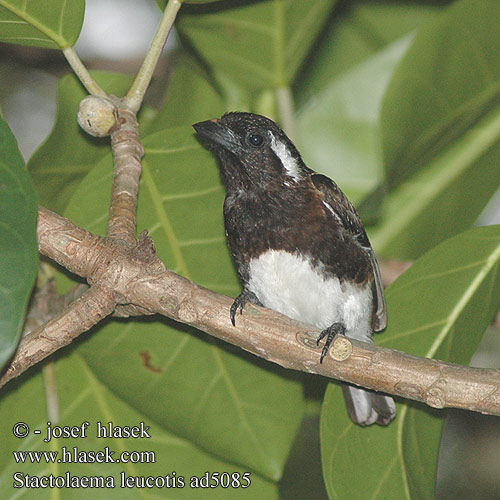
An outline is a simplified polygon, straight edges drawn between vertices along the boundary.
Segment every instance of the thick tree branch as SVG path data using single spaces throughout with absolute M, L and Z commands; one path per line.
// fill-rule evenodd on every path
M 111 313 L 110 307 L 103 309 L 102 304 L 111 304 L 110 292 L 118 303 L 135 305 L 141 310 L 158 313 L 190 325 L 284 367 L 318 374 L 422 402 L 437 408 L 453 407 L 500 415 L 500 370 L 471 368 L 409 355 L 398 351 L 340 338 L 336 340 L 323 364 L 319 363 L 320 348 L 314 343 L 319 332 L 272 311 L 249 305 L 241 316 L 237 317 L 236 328 L 231 325 L 228 311 L 233 299 L 203 288 L 166 269 L 155 256 L 149 239 L 143 236 L 137 246 L 130 247 L 89 233 L 50 211 L 40 208 L 38 230 L 40 251 L 94 283 L 96 290 L 87 292 L 91 296 L 83 316 L 76 301 L 70 311 L 54 319 L 40 331 L 25 338 L 11 366 L 0 382 L 5 383 L 70 341 L 101 318 Z M 76 330 L 68 331 L 68 315 L 82 325 Z
M 319 363 L 320 347 L 316 346 L 315 341 L 320 332 L 272 311 L 254 306 L 247 306 L 244 313 L 237 318 L 236 328 L 231 325 L 228 312 L 233 300 L 200 287 L 169 271 L 153 279 L 140 280 L 131 288 L 129 299 L 171 318 L 190 325 L 284 367 L 317 374 L 421 402 L 436 408 L 453 407 L 500 415 L 500 370 L 472 368 L 421 357 L 412 356 L 402 352 L 343 338 L 337 338 L 323 363 Z

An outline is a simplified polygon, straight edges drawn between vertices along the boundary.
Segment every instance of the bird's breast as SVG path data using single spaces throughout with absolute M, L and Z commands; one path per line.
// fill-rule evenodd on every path
M 265 307 L 277 311 L 294 319 L 321 329 L 326 328 L 336 322 L 345 323 L 347 335 L 362 340 L 369 340 L 371 336 L 370 322 L 372 307 L 372 294 L 369 286 L 363 286 L 345 280 L 341 282 L 338 278 L 325 272 L 322 265 L 314 266 L 309 258 L 296 252 L 292 253 L 282 250 L 268 250 L 251 259 L 249 263 L 247 288 L 255 294 Z

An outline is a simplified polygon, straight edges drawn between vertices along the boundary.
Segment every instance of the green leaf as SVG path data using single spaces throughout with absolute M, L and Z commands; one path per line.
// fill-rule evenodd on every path
M 88 94 L 74 75 L 65 75 L 59 82 L 57 92 L 57 100 L 58 106 L 56 120 L 53 128 L 47 139 L 32 156 L 28 163 L 28 168 L 37 187 L 40 204 L 57 212 L 61 212 L 66 205 L 76 187 L 90 170 L 110 151 L 109 138 L 94 138 L 84 132 L 79 126 L 76 119 L 80 101 Z M 124 95 L 132 82 L 131 77 L 121 74 L 101 72 L 92 72 L 92 76 L 105 91 L 114 95 Z
M 442 5 L 419 2 L 412 3 L 404 2 L 368 2 L 351 0 L 343 3 L 341 8 L 336 10 L 307 61 L 294 87 L 296 101 L 299 105 L 321 91 L 342 74 L 353 69 L 374 56 L 391 43 L 407 35 L 433 17 L 442 9 Z
M 469 227 L 474 223 L 500 184 L 500 170 L 498 166 L 500 159 L 500 107 L 496 107 L 469 130 L 465 132 L 460 139 L 437 154 L 429 164 L 399 186 L 387 196 L 383 204 L 379 224 L 369 232 L 372 243 L 379 253 L 403 259 L 413 259 L 444 239 Z
M 303 399 L 301 386 L 294 375 L 245 355 L 239 350 L 215 342 L 193 329 L 159 318 L 155 320 L 109 322 L 81 347 L 81 352 L 97 377 L 119 397 L 175 434 L 188 440 L 205 450 L 255 470 L 274 480 L 279 478 L 303 413 Z M 214 158 L 196 140 L 190 127 L 162 131 L 144 139 L 145 153 L 138 205 L 138 229 L 147 228 L 154 241 L 159 256 L 169 268 L 212 290 L 236 296 L 240 290 L 225 242 L 222 215 L 223 190 Z M 106 159 L 85 178 L 69 204 L 66 214 L 70 219 L 94 232 L 104 233 L 111 187 L 111 162 Z
M 36 234 L 37 203 L 32 183 L 18 149 L 16 141 L 3 118 L 0 115 L 0 369 L 15 351 L 21 334 L 26 308 L 36 276 L 38 256 Z
M 460 142 L 464 134 L 477 125 L 500 100 L 500 29 L 496 20 L 500 14 L 500 4 L 494 0 L 474 1 L 467 0 L 457 2 L 417 34 L 411 47 L 395 72 L 386 94 L 382 110 L 383 145 L 389 184 L 393 188 L 431 161 L 437 153 Z
M 205 76 L 199 67 L 191 58 L 183 56 L 176 63 L 169 81 L 166 98 L 157 114 L 147 126 L 146 130 L 142 129 L 143 133 L 148 135 L 161 130 L 178 126 L 187 125 L 222 115 L 226 109 L 223 98 Z
M 333 178 L 354 202 L 365 196 L 382 181 L 383 171 L 380 146 L 379 113 L 382 97 L 394 67 L 404 54 L 410 42 L 410 38 L 404 38 L 381 51 L 365 62 L 330 82 L 324 89 L 297 111 L 298 146 L 308 166 Z
M 89 498 L 134 500 L 167 498 L 172 499 L 206 498 L 210 500 L 259 498 L 270 500 L 278 500 L 277 487 L 254 472 L 250 474 L 250 488 L 206 488 L 195 490 L 190 487 L 190 476 L 204 476 L 206 472 L 235 473 L 243 474 L 245 470 L 241 467 L 205 453 L 188 441 L 175 436 L 140 410 L 134 409 L 104 386 L 95 376 L 81 355 L 74 352 L 69 356 L 59 359 L 56 363 L 57 386 L 55 390 L 60 409 L 60 419 L 57 425 L 82 428 L 83 421 L 90 423 L 85 429 L 85 437 L 52 439 L 48 444 L 43 442 L 47 435 L 47 422 L 52 418 L 47 413 L 44 397 L 44 384 L 40 373 L 31 376 L 21 384 L 16 382 L 4 393 L 0 403 L 1 438 L 0 442 L 3 452 L 0 457 L 0 494 L 3 499 L 25 498 L 30 499 L 53 499 L 58 491 L 62 491 L 61 498 L 72 500 Z M 114 487 L 102 488 L 29 488 L 23 489 L 13 487 L 15 472 L 40 477 L 52 475 L 65 477 L 66 472 L 83 481 L 85 477 L 114 477 Z M 34 463 L 28 459 L 23 463 L 16 463 L 12 452 L 41 451 L 58 453 L 57 459 L 73 456 L 75 446 L 79 453 L 86 452 L 90 463 L 46 463 L 43 457 L 40 463 Z M 97 437 L 97 421 L 107 429 L 110 421 L 113 426 L 132 427 L 142 425 L 150 437 L 135 438 Z M 125 460 L 130 458 L 136 462 L 90 462 L 91 453 L 101 453 L 104 459 L 106 446 L 110 457 L 116 461 L 122 453 L 131 453 L 124 456 Z M 122 486 L 122 474 L 130 481 L 152 478 L 150 482 L 158 478 L 156 485 L 130 487 Z M 24 422 L 29 426 L 30 431 L 26 439 L 13 437 L 14 424 Z M 170 476 L 170 486 L 163 486 L 166 475 Z M 184 487 L 180 486 L 179 478 L 184 477 Z M 140 461 L 138 453 L 146 453 Z M 40 430 L 42 434 L 36 435 L 34 430 Z M 56 422 L 52 422 L 51 428 L 56 427 Z
M 388 328 L 377 343 L 415 355 L 429 357 L 464 364 L 468 362 L 475 351 L 483 333 L 498 310 L 500 299 L 500 225 L 474 229 L 447 240 L 423 256 L 387 289 Z M 348 420 L 339 386 L 332 384 L 327 389 L 321 417 L 321 433 L 323 468 L 326 485 L 331 499 L 365 498 L 391 500 L 432 498 L 442 419 L 444 412 L 434 411 L 416 403 L 398 404 L 398 413 L 395 421 L 385 428 L 374 426 L 367 428 L 358 427 Z
M 52 0 L 38 1 L 16 0 L 0 0 L 0 42 L 54 49 L 63 49 L 74 45 L 79 35 L 83 23 L 85 8 L 85 0 Z
M 500 159 L 500 29 L 495 20 L 500 14 L 500 4 L 488 0 L 483 2 L 458 2 L 427 27 L 417 34 L 411 47 L 395 72 L 384 99 L 381 118 L 382 122 L 383 145 L 390 194 L 383 208 L 380 223 L 370 234 L 374 247 L 384 255 L 407 259 L 415 258 L 444 239 L 470 227 L 482 211 L 500 183 L 500 171 L 497 166 Z
M 290 84 L 327 18 L 335 0 L 311 0 L 307 2 L 300 0 L 269 0 L 258 2 L 254 2 L 228 8 L 226 4 L 214 4 L 200 8 L 183 8 L 177 25 L 181 35 L 186 38 L 216 74 L 224 73 L 239 82 L 241 86 L 255 91 L 265 89 L 286 86 Z

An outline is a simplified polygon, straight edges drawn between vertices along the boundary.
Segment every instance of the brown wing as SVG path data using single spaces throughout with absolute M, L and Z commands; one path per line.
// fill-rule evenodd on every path
M 329 178 L 323 175 L 314 173 L 311 177 L 312 182 L 316 189 L 321 193 L 323 201 L 329 210 L 367 253 L 370 259 L 372 266 L 374 279 L 373 296 L 374 304 L 372 322 L 373 331 L 379 331 L 385 328 L 387 322 L 386 307 L 383 288 L 378 264 L 370 243 L 358 214 L 354 207 L 336 184 Z

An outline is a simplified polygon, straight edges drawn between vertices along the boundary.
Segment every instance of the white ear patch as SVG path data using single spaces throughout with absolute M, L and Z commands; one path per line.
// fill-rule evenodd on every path
M 286 145 L 279 140 L 270 132 L 269 132 L 271 139 L 270 147 L 276 155 L 280 160 L 287 172 L 295 181 L 301 178 L 300 171 L 297 160 L 291 155 L 286 146 Z

